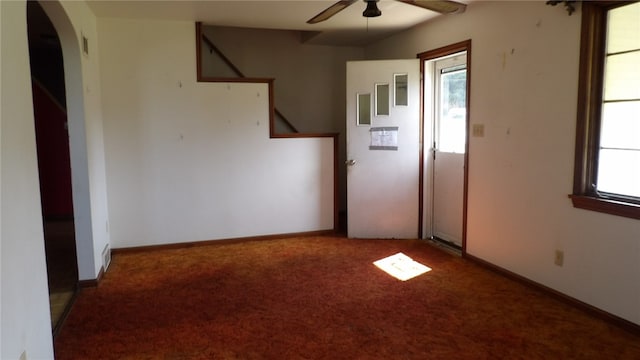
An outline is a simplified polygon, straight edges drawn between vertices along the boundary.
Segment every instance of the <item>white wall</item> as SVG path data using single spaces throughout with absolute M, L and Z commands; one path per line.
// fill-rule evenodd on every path
M 82 73 L 84 118 L 86 142 L 86 161 L 89 187 L 88 194 L 90 201 L 91 226 L 90 231 L 92 236 L 91 251 L 93 258 L 93 267 L 87 266 L 84 277 L 81 270 L 79 279 L 95 279 L 103 264 L 102 252 L 106 245 L 110 243 L 107 197 L 104 138 L 103 132 L 100 77 L 96 18 L 84 2 L 70 1 L 62 4 L 70 19 L 76 32 L 76 37 L 81 41 L 80 36 L 87 37 L 89 46 L 89 53 L 80 55 Z M 82 215 L 77 211 L 73 211 L 76 218 Z
M 195 28 L 192 22 L 133 20 L 100 18 L 98 22 L 108 185 L 112 243 L 114 248 L 333 229 L 333 144 L 331 138 L 297 139 L 269 139 L 268 122 L 268 84 L 252 84 L 196 83 Z
M 567 196 L 572 190 L 580 32 L 580 11 L 569 17 L 563 7 L 551 7 L 540 1 L 470 3 L 465 14 L 444 17 L 400 34 L 367 48 L 367 58 L 414 58 L 417 53 L 472 38 L 471 92 L 469 96 L 471 124 L 485 124 L 485 137 L 470 137 L 467 252 L 475 256 L 632 322 L 640 324 L 640 223 L 635 220 L 573 208 Z M 554 266 L 555 249 L 564 251 L 564 267 Z
M 3 265 L 2 256 L 2 219 L 3 221 L 2 214 L 2 158 L 1 154 L 2 144 L 2 119 L 3 115 L 2 111 L 2 103 L 4 103 L 4 99 L 2 96 L 2 88 L 4 87 L 4 83 L 2 82 L 2 78 L 4 70 L 1 63 L 3 63 L 1 54 L 5 51 L 1 44 L 5 43 L 2 36 L 3 31 L 2 20 L 2 6 L 0 3 L 0 282 L 2 279 L 2 263 Z M 0 286 L 0 324 L 1 324 L 2 320 L 2 303 L 3 299 L 2 294 L 3 293 L 2 286 Z M 0 357 L 2 354 L 2 326 L 0 325 Z
M 44 359 L 53 357 L 46 270 L 35 142 L 35 136 L 27 42 L 26 7 L 24 2 L 10 2 L 0 1 L 1 15 L 0 27 L 2 37 L 0 42 L 2 59 L 1 72 L 2 85 L 0 111 L 1 154 L 0 179 L 1 212 L 0 249 L 0 281 L 1 287 L 0 314 L 1 331 L 0 344 L 0 359 L 18 359 L 24 350 L 31 359 Z
M 315 45 L 302 42 L 300 32 L 295 31 L 208 26 L 203 26 L 203 33 L 248 77 L 275 77 L 275 107 L 302 133 L 320 133 L 335 132 L 340 133 L 340 164 L 344 164 L 345 152 L 346 61 L 364 60 L 364 48 L 360 47 Z M 344 166 L 340 166 L 340 210 L 346 210 L 346 172 Z M 204 60 L 202 65 L 204 75 L 215 74 L 213 67 L 218 63 Z M 203 46 L 203 54 L 208 55 L 208 48 Z
M 28 359 L 51 359 L 53 355 L 46 268 L 39 189 L 28 48 L 25 3 L 20 1 L 2 2 L 2 9 L 2 47 L 1 166 L 1 196 L 2 202 L 0 242 L 1 256 L 1 315 L 0 359 L 18 359 L 24 351 Z M 90 53 L 88 57 L 80 55 L 79 46 L 82 33 L 91 40 L 96 38 L 95 18 L 84 2 L 43 2 L 43 7 L 52 21 L 61 39 L 64 54 L 72 164 L 72 179 L 78 250 L 80 279 L 95 279 L 102 265 L 100 253 L 108 242 L 106 196 L 104 173 L 104 153 L 102 138 L 98 64 Z

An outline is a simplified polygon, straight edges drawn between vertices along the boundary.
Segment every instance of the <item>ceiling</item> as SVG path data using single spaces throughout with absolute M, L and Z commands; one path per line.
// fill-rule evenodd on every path
M 378 6 L 383 15 L 375 18 L 363 18 L 362 12 L 366 6 L 364 2 L 355 3 L 326 21 L 315 24 L 307 24 L 306 21 L 333 4 L 335 0 L 203 0 L 196 1 L 146 0 L 122 1 L 118 0 L 88 0 L 89 5 L 97 17 L 141 18 L 169 20 L 199 21 L 206 25 L 307 31 L 303 38 L 310 43 L 328 45 L 343 45 L 362 46 L 441 15 L 432 11 L 392 0 L 380 0 Z M 470 0 L 458 1 L 469 4 Z

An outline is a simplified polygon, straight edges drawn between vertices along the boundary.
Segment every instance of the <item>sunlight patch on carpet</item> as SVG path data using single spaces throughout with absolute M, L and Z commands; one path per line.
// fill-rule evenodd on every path
M 420 263 L 415 261 L 403 253 L 397 253 L 397 254 L 375 261 L 373 264 L 390 275 L 402 281 L 405 281 L 425 273 L 432 270 L 432 269 Z

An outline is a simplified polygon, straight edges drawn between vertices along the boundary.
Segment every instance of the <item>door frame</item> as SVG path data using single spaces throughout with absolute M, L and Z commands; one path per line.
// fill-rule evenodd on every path
M 420 146 L 419 165 L 419 224 L 418 230 L 419 238 L 424 238 L 424 184 L 425 148 L 429 149 L 431 146 L 425 147 L 424 143 L 425 115 L 424 117 L 425 103 L 425 61 L 433 60 L 455 54 L 461 52 L 466 51 L 467 72 L 467 80 L 466 89 L 467 95 L 465 121 L 466 132 L 464 162 L 462 232 L 462 247 L 461 251 L 463 256 L 466 254 L 467 226 L 467 213 L 469 160 L 470 109 L 471 59 L 472 41 L 470 39 L 417 54 L 417 58 L 420 59 L 420 136 L 419 142 Z

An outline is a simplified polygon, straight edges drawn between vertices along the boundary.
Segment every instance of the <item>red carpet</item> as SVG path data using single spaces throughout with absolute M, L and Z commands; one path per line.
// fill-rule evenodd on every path
M 55 342 L 56 358 L 63 359 L 640 359 L 640 336 L 632 334 L 527 287 L 417 240 L 353 240 L 329 237 L 315 237 L 212 245 L 180 249 L 117 254 L 99 287 L 83 290 Z M 433 270 L 405 282 L 392 278 L 371 263 L 398 252 L 402 252 Z

